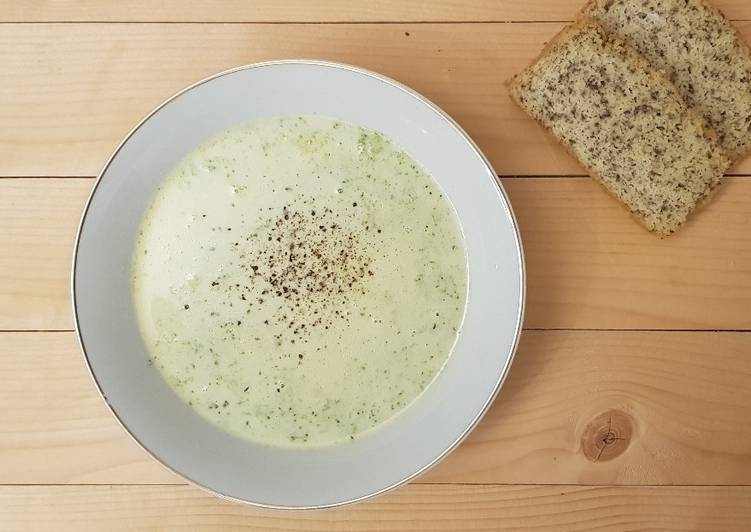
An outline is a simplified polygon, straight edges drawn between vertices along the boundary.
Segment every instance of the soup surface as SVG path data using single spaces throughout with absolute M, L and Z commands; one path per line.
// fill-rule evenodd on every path
M 198 413 L 236 436 L 270 445 L 299 446 L 326 445 L 350 440 L 394 416 L 418 397 L 445 365 L 455 342 L 464 316 L 467 279 L 465 254 L 454 212 L 429 174 L 419 164 L 380 133 L 322 116 L 297 116 L 261 120 L 230 128 L 194 150 L 173 169 L 157 192 L 142 222 L 133 261 L 133 293 L 138 322 L 153 365 L 180 397 Z

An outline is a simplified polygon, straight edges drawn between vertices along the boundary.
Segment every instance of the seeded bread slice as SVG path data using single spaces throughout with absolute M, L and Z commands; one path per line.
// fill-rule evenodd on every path
M 594 178 L 633 212 L 648 229 L 662 235 L 670 235 L 682 225 L 691 211 L 706 198 L 718 183 L 729 162 L 721 149 L 713 132 L 699 115 L 687 106 L 671 83 L 651 66 L 640 54 L 616 39 L 610 38 L 593 22 L 581 21 L 566 28 L 549 43 L 538 60 L 510 82 L 512 98 L 529 114 L 543 125 L 576 156 Z
M 601 25 L 606 32 L 622 40 L 644 55 L 653 65 L 664 72 L 676 86 L 686 102 L 700 113 L 718 133 L 720 143 L 733 161 L 738 160 L 751 151 L 751 51 L 722 13 L 702 0 L 590 0 L 582 13 L 582 17 L 590 17 Z

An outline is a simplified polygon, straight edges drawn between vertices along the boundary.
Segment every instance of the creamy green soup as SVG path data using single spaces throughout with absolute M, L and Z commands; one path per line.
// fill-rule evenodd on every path
M 332 444 L 353 439 L 397 414 L 418 397 L 443 368 L 458 336 L 464 313 L 467 279 L 465 254 L 454 212 L 429 174 L 412 158 L 379 133 L 319 115 L 266 119 L 228 129 L 189 154 L 166 178 L 145 214 L 134 251 L 133 294 L 139 325 L 153 365 L 182 399 L 201 415 L 234 435 L 269 445 L 304 446 Z

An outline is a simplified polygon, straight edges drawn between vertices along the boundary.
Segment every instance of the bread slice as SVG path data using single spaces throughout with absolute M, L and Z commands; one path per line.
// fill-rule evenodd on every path
M 600 24 L 606 32 L 626 42 L 642 54 L 657 68 L 663 70 L 676 86 L 686 102 L 700 113 L 718 133 L 721 144 L 732 160 L 736 161 L 751 151 L 751 52 L 722 13 L 701 0 L 590 0 L 581 15 L 591 18 Z
M 651 66 L 641 55 L 618 40 L 609 37 L 593 22 L 581 21 L 567 27 L 552 40 L 535 63 L 513 79 L 510 86 L 511 96 L 527 113 L 540 122 L 579 159 L 593 177 L 632 211 L 648 229 L 662 235 L 671 234 L 682 225 L 691 211 L 706 198 L 718 183 L 729 161 L 718 144 L 716 136 L 699 115 L 687 106 L 671 83 Z

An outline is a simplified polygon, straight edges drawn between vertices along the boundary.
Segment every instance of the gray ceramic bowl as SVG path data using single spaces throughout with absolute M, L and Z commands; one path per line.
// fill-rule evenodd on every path
M 76 329 L 92 376 L 113 414 L 137 442 L 160 462 L 193 483 L 226 498 L 274 508 L 323 508 L 361 500 L 411 480 L 448 454 L 472 430 L 494 399 L 509 369 L 521 330 L 524 296 L 524 269 L 520 239 L 510 205 L 493 169 L 469 137 L 447 115 L 424 98 L 392 80 L 355 67 L 316 61 L 280 61 L 242 67 L 205 79 L 166 101 L 125 138 L 99 176 L 82 218 L 74 256 L 72 284 Z M 334 117 L 383 132 L 417 159 L 433 175 L 457 211 L 467 250 L 469 282 L 466 316 L 461 335 L 445 369 L 416 402 L 385 425 L 348 444 L 307 450 L 269 448 L 233 437 L 200 417 L 179 399 L 147 362 L 148 356 L 138 331 L 130 294 L 131 257 L 140 220 L 157 186 L 170 169 L 195 147 L 227 127 L 259 117 L 318 113 Z

